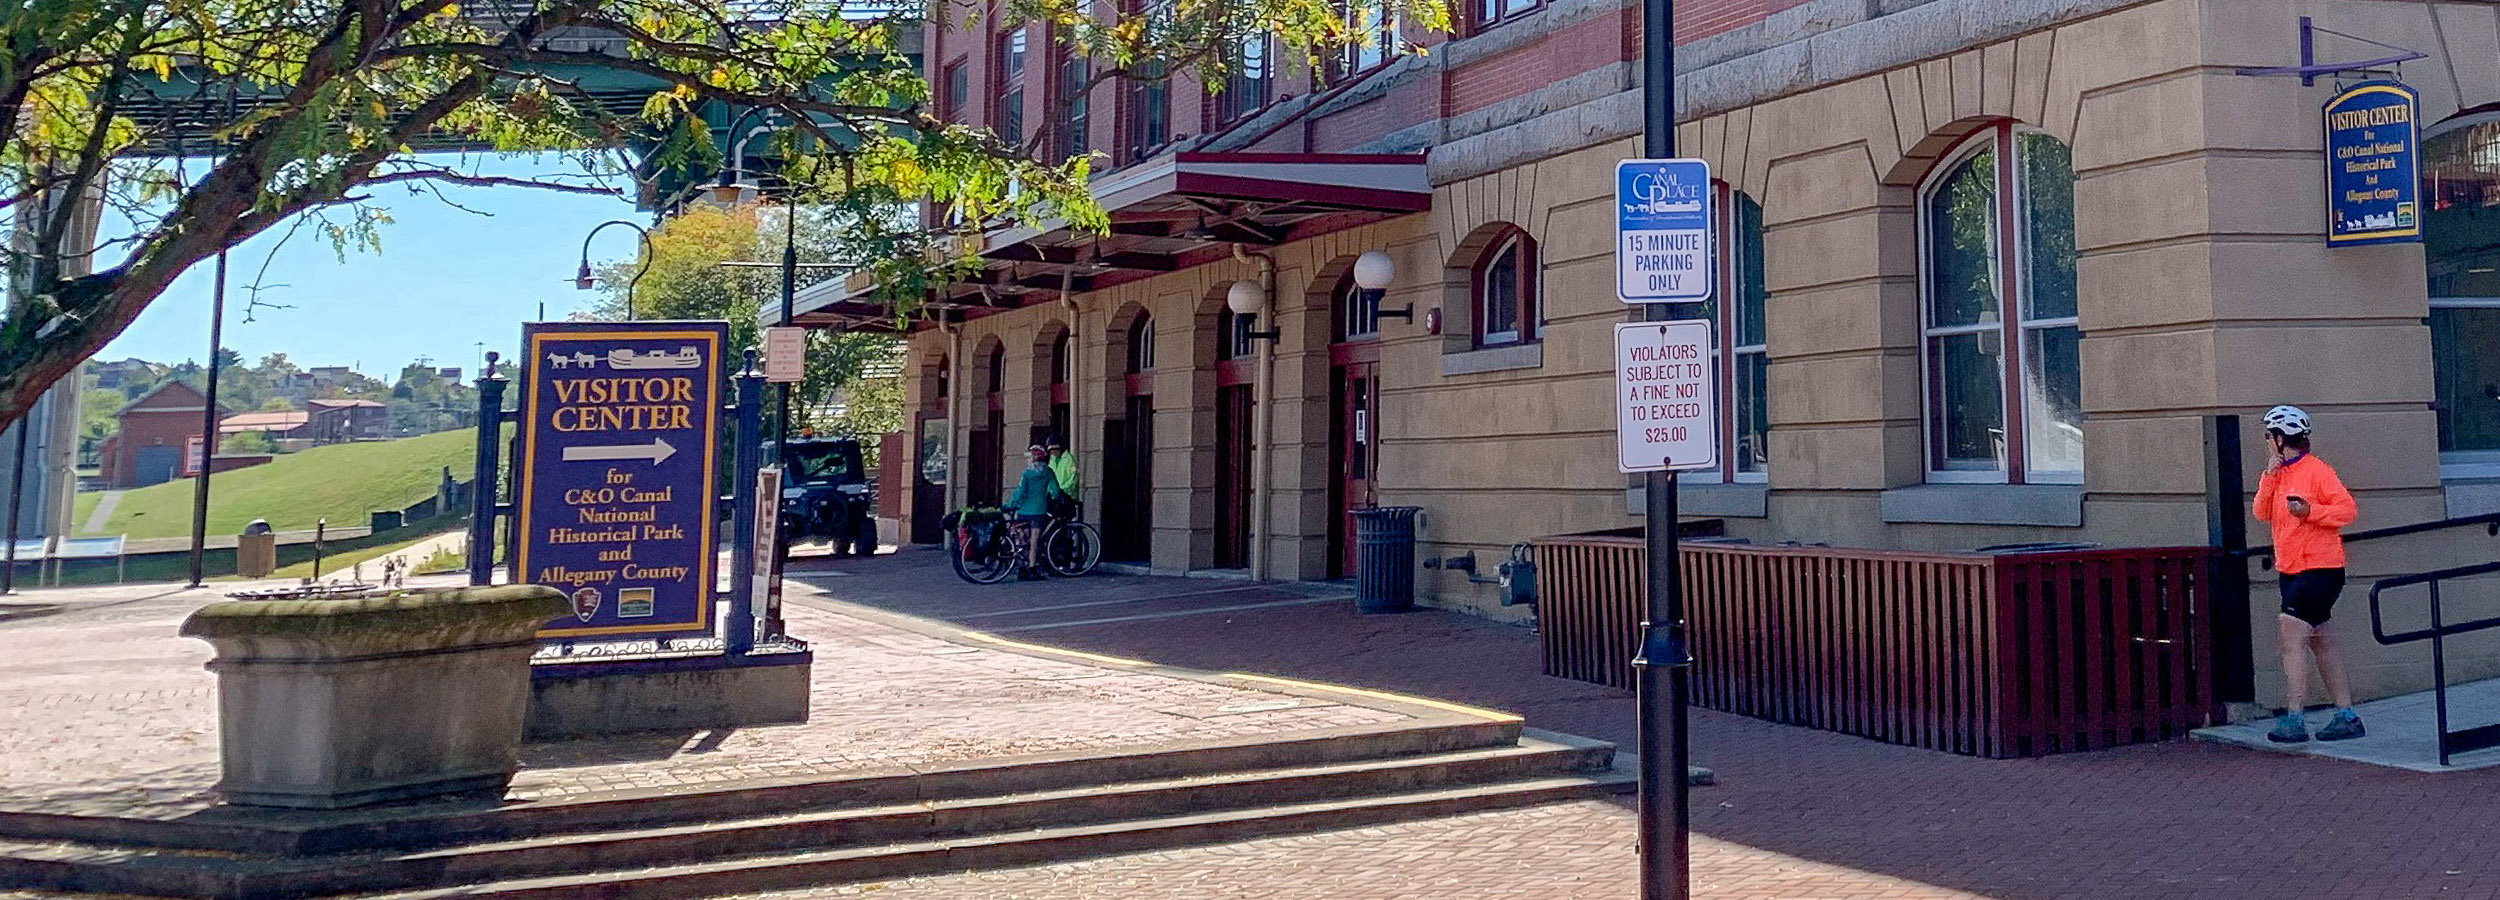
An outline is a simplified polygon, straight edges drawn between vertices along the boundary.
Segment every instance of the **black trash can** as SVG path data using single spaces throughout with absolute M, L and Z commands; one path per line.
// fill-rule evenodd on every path
M 1392 613 L 1412 610 L 1413 604 L 1415 560 L 1415 519 L 1422 509 L 1415 507 L 1370 507 L 1352 511 L 1356 524 L 1357 561 L 1355 574 L 1357 583 L 1357 611 L 1361 613 Z

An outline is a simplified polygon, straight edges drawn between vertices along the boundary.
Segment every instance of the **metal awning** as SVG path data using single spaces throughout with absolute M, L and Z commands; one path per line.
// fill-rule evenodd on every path
M 934 293 L 913 318 L 912 326 L 973 318 L 1055 298 L 1063 286 L 1078 294 L 1231 258 L 1234 245 L 1269 247 L 1427 210 L 1432 195 L 1423 155 L 1180 153 L 1103 176 L 1090 189 L 1111 220 L 1108 234 L 1083 233 L 1056 223 L 991 231 L 982 239 L 982 270 Z M 810 327 L 901 327 L 891 307 L 873 300 L 875 285 L 829 280 L 798 294 L 796 322 Z

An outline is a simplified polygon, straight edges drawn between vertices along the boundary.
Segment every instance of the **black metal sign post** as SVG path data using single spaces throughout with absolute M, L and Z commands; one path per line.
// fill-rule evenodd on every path
M 1686 708 L 1689 696 L 1689 659 L 1684 638 L 1678 534 L 1677 473 L 1673 470 L 1645 475 L 1648 577 L 1641 649 L 1635 660 L 1639 771 L 1640 900 L 1683 900 L 1689 896 L 1689 753 Z M 1643 0 L 1645 157 L 1652 159 L 1676 158 L 1673 20 L 1672 0 Z M 1675 319 L 1672 305 L 1648 304 L 1645 320 L 1668 321 Z

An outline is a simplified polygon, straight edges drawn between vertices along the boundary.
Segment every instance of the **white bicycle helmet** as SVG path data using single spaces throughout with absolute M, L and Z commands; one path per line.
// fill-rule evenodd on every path
M 2309 415 L 2297 407 L 2288 405 L 2279 405 L 2268 411 L 2262 419 L 2266 431 L 2288 436 L 2302 435 L 2311 432 Z

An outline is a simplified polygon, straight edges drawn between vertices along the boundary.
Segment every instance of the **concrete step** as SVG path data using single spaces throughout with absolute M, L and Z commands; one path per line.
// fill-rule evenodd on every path
M 677 900 L 1039 864 L 1107 855 L 1236 841 L 1264 836 L 1355 827 L 1607 796 L 1633 790 L 1633 774 L 1611 770 L 1600 773 L 1559 775 L 1494 783 L 1095 824 L 1062 826 L 975 836 L 962 839 L 773 854 L 614 873 L 597 872 L 368 896 L 364 900 Z
M 864 867 L 924 858 L 909 848 L 1012 834 L 1096 827 L 1101 823 L 1182 818 L 1223 811 L 1254 813 L 1273 806 L 1357 804 L 1363 799 L 1460 792 L 1452 796 L 1482 801 L 1508 792 L 1470 793 L 1470 789 L 1530 785 L 1532 794 L 1559 784 L 1610 784 L 1611 745 L 1558 735 L 1537 734 L 1509 746 L 1477 747 L 1439 753 L 1076 786 L 1037 791 L 802 811 L 770 806 L 750 807 L 745 818 L 710 822 L 644 818 L 637 827 L 542 835 L 413 852 L 246 858 L 173 851 L 64 845 L 0 848 L 0 882 L 83 892 L 195 898 L 293 898 L 495 884 L 605 871 L 631 881 L 642 871 L 708 861 L 726 863 L 760 854 L 858 852 Z
M 220 809 L 172 821 L 0 812 L 0 839 L 113 847 L 210 851 L 255 856 L 302 856 L 382 850 L 411 850 L 629 828 L 656 821 L 687 823 L 748 819 L 759 810 L 792 813 L 1079 788 L 1096 785 L 1403 757 L 1515 745 L 1523 731 L 1518 721 L 1451 716 L 1440 721 L 1323 730 L 1292 738 L 1258 737 L 1211 740 L 1144 751 L 1096 751 L 900 766 L 833 777 L 810 776 L 742 781 L 730 786 L 613 792 L 524 803 L 476 799 L 332 812 Z M 7 887 L 6 858 L 0 858 L 0 887 Z

